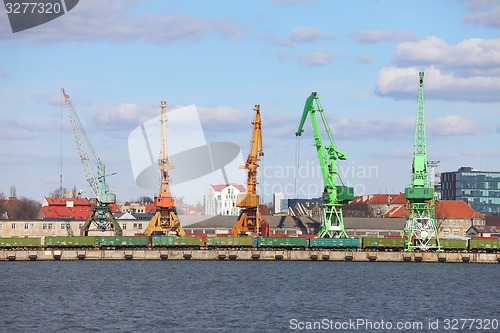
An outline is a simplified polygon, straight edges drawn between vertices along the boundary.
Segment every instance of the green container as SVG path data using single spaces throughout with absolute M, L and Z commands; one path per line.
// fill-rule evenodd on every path
M 45 246 L 48 247 L 74 248 L 77 247 L 94 247 L 96 244 L 96 236 L 45 236 L 44 241 Z
M 456 249 L 463 250 L 467 249 L 467 240 L 457 239 L 440 239 L 440 245 L 442 249 Z M 437 246 L 436 239 L 431 239 L 429 243 L 431 245 L 435 247 Z
M 309 243 L 311 248 L 358 248 L 361 246 L 361 242 L 360 238 L 310 238 Z
M 209 247 L 252 247 L 254 244 L 254 238 L 246 236 L 239 237 L 235 236 L 221 237 L 206 237 L 206 245 Z
M 0 238 L 0 247 L 7 248 L 39 248 L 41 245 L 41 238 L 39 237 L 9 237 L 11 238 L 3 237 L 5 238 Z
M 170 247 L 175 246 L 176 242 L 176 238 L 179 238 L 176 236 L 152 236 L 152 246 L 155 247 Z
M 362 247 L 365 248 L 400 248 L 404 248 L 405 243 L 406 239 L 404 238 L 385 238 L 367 237 L 363 237 L 362 240 Z
M 469 243 L 470 250 L 495 250 L 500 249 L 500 240 L 496 239 L 471 239 L 470 238 Z
M 258 237 L 258 247 L 284 248 L 307 248 L 307 238 L 303 237 Z
M 100 247 L 149 247 L 149 236 L 96 236 L 96 240 Z
M 201 247 L 203 244 L 203 237 L 199 236 L 152 236 L 152 246 L 155 247 Z

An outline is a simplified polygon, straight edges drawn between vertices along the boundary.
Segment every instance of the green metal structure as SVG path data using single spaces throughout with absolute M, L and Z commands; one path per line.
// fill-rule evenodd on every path
M 322 213 L 321 226 L 318 234 L 318 238 L 346 238 L 348 237 L 345 231 L 342 210 L 342 205 L 354 199 L 354 191 L 352 187 L 344 186 L 338 172 L 337 164 L 337 160 L 346 160 L 348 155 L 337 149 L 317 94 L 313 91 L 306 101 L 300 123 L 295 136 L 301 136 L 304 131 L 303 127 L 308 115 L 310 115 L 315 143 L 324 182 L 324 190 L 322 200 Z M 323 144 L 320 128 L 317 117 L 320 117 L 328 137 L 328 144 Z M 342 185 L 337 185 L 337 179 L 339 179 Z
M 73 108 L 70 97 L 66 93 L 64 89 L 61 89 L 72 128 L 84 173 L 87 181 L 96 197 L 96 201 L 92 212 L 86 221 L 81 231 L 84 236 L 88 236 L 89 231 L 95 230 L 100 231 L 112 231 L 118 236 L 122 236 L 122 230 L 115 218 L 111 210 L 110 205 L 116 203 L 116 195 L 110 192 L 106 182 L 105 165 L 101 161 L 93 148 L 77 115 Z M 85 146 L 89 148 L 97 168 L 97 176 L 95 175 Z
M 418 94 L 418 104 L 416 114 L 416 121 L 414 139 L 413 162 L 411 176 L 411 186 L 405 189 L 405 198 L 409 201 L 408 206 L 409 216 L 406 222 L 403 232 L 403 236 L 406 236 L 405 247 L 405 251 L 422 250 L 426 250 L 436 247 L 439 252 L 441 248 L 435 221 L 434 206 L 434 188 L 429 186 L 428 172 L 427 167 L 426 134 L 424 118 L 424 72 L 419 72 L 420 80 Z M 435 238 L 435 242 L 430 241 Z

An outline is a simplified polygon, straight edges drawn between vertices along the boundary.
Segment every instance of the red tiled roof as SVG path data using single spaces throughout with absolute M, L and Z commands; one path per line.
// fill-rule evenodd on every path
M 89 207 L 82 207 L 80 206 L 71 208 L 63 206 L 45 206 L 41 208 L 45 218 L 73 218 L 77 220 L 86 220 L 92 211 L 92 207 L 88 206 Z
M 480 219 L 485 217 L 481 213 L 476 211 L 465 203 L 464 201 L 458 200 L 441 200 L 436 203 L 435 208 L 435 214 L 436 218 L 454 218 L 467 219 L 476 218 Z M 400 207 L 395 207 L 385 214 L 385 217 L 396 218 L 405 218 L 409 216 L 408 211 L 404 205 Z
M 156 207 L 155 203 L 147 203 L 145 207 L 145 211 L 146 213 L 150 213 L 156 211 Z
M 217 192 L 219 192 L 229 186 L 232 186 L 236 188 L 241 192 L 246 192 L 246 190 L 244 186 L 240 184 L 211 184 L 211 187 Z
M 435 211 L 435 216 L 441 218 L 460 218 L 464 219 L 477 218 L 485 218 L 481 213 L 476 211 L 468 205 L 463 201 L 459 200 L 441 200 L 436 204 Z
M 89 200 L 86 198 L 71 198 L 51 197 L 46 197 L 45 199 L 49 205 L 50 206 L 66 206 L 68 202 L 72 201 L 74 206 L 86 206 L 90 205 Z
M 46 202 L 50 205 L 42 207 L 43 214 L 45 218 L 73 218 L 77 220 L 86 220 L 93 211 L 93 207 L 90 201 L 86 198 L 45 198 Z M 117 204 L 111 204 L 110 207 L 112 213 L 117 213 L 121 212 Z M 73 201 L 73 207 L 67 207 L 66 203 Z

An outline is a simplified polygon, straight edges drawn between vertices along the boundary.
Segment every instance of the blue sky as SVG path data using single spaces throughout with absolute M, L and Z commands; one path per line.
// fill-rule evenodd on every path
M 58 187 L 61 161 L 65 188 L 76 186 L 90 197 L 90 190 L 85 181 L 60 92 L 62 86 L 66 89 L 94 147 L 109 171 L 118 173 L 107 180 L 121 202 L 144 195 L 153 196 L 156 190 L 137 187 L 130 163 L 128 137 L 135 128 L 159 114 L 161 100 L 167 100 L 170 110 L 196 104 L 206 141 L 237 143 L 241 147 L 243 159 L 248 152 L 254 104 L 261 104 L 264 152 L 259 189 L 266 202 L 274 191 L 285 192 L 285 196 L 318 196 L 322 190 L 309 120 L 299 146 L 299 178 L 297 182 L 296 143 L 295 135 L 305 100 L 313 90 L 318 92 L 338 148 L 350 157 L 340 164 L 344 182 L 355 187 L 357 194 L 402 192 L 410 179 L 415 110 L 417 106 L 418 70 L 425 71 L 427 146 L 429 159 L 440 160 L 438 172 L 453 171 L 464 165 L 481 170 L 500 171 L 500 1 L 327 1 L 315 0 L 198 1 L 84 0 L 64 16 L 40 26 L 13 34 L 5 12 L 0 12 L 0 110 L 2 121 L 0 136 L 0 191 L 8 195 L 11 184 L 15 185 L 18 195 L 40 200 Z M 171 189 L 173 193 L 192 202 L 201 201 L 207 186 L 199 183 Z M 243 176 L 233 181 L 245 183 Z

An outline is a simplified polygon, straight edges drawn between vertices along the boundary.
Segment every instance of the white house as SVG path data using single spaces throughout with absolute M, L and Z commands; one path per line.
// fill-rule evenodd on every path
M 236 216 L 240 214 L 240 209 L 237 205 L 238 194 L 246 193 L 246 190 L 244 186 L 239 184 L 225 184 L 217 185 L 211 184 L 208 189 L 206 194 L 204 198 L 205 215 L 236 215 Z

